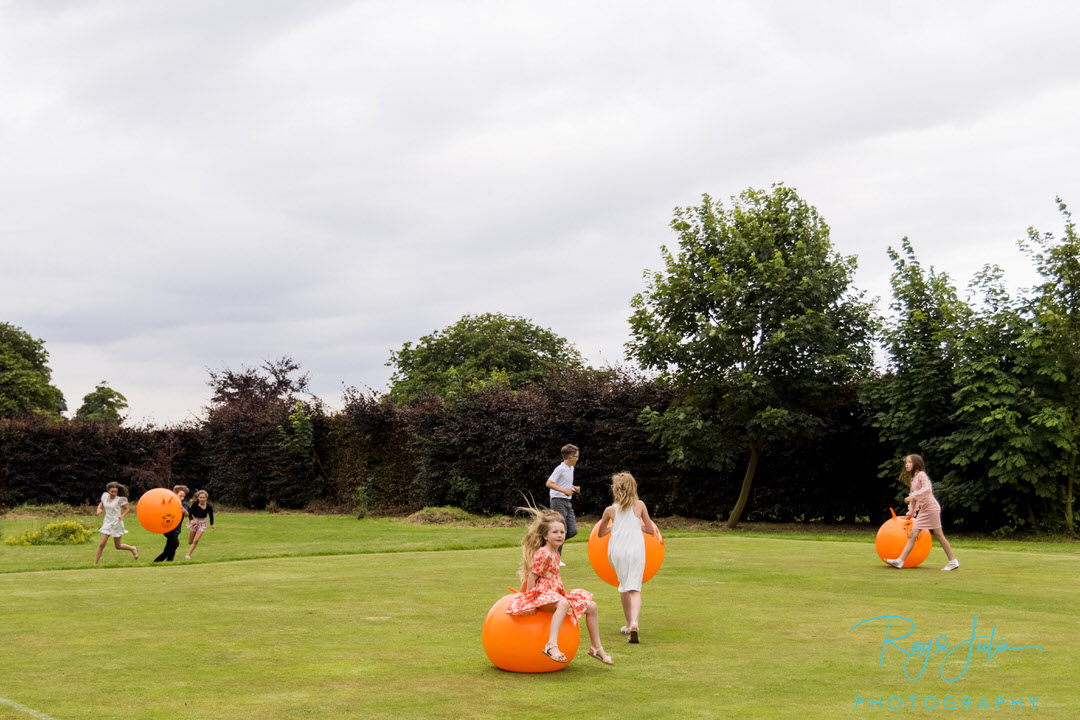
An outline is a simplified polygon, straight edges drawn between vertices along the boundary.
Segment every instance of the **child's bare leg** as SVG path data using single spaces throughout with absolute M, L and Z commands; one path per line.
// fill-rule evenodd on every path
M 956 559 L 950 544 L 943 533 L 942 529 L 938 528 L 933 530 L 932 533 L 942 547 L 950 562 Z
M 591 600 L 586 609 L 586 623 L 590 638 L 590 646 L 588 654 L 598 659 L 608 665 L 614 664 L 611 658 L 603 649 L 599 631 L 599 623 L 597 605 Z
M 102 534 L 100 542 L 96 550 L 94 561 L 94 566 L 98 565 L 101 556 L 104 548 L 107 543 L 109 536 L 105 534 Z
M 586 610 L 586 623 L 590 638 L 590 649 L 594 651 L 602 647 L 599 631 L 598 612 L 596 602 L 590 601 Z
M 189 540 L 190 545 L 186 556 L 188 560 L 194 552 L 204 531 L 199 531 L 195 532 L 193 538 Z
M 629 597 L 630 604 L 629 627 L 632 631 L 638 629 L 641 606 L 641 591 L 630 591 L 626 593 Z
M 905 561 L 912 549 L 918 536 L 919 532 L 913 529 L 909 534 L 909 537 L 904 549 L 898 559 L 902 562 Z
M 558 649 L 558 634 L 564 620 L 569 610 L 569 603 L 565 600 L 560 600 L 555 606 L 549 630 L 549 635 L 547 648 L 552 648 L 557 651 Z
M 132 553 L 136 560 L 138 557 L 137 547 L 121 543 L 120 538 L 118 537 L 114 537 L 114 545 L 117 550 L 126 550 L 132 552 Z
M 632 601 L 630 596 L 630 592 L 620 592 L 620 599 L 626 624 L 621 630 L 624 634 L 628 634 L 631 625 L 634 617 L 632 609 Z

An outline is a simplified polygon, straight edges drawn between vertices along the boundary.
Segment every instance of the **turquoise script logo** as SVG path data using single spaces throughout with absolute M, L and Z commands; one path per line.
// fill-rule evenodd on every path
M 985 653 L 987 660 L 1003 652 L 1026 650 L 1043 651 L 1040 646 L 1010 647 L 1002 635 L 996 633 L 996 626 L 992 626 L 989 635 L 977 635 L 977 614 L 973 618 L 970 636 L 955 645 L 950 645 L 946 634 L 929 640 L 912 642 L 909 649 L 896 643 L 909 637 L 914 631 L 914 623 L 905 617 L 887 615 L 866 619 L 852 626 L 851 630 L 875 621 L 885 621 L 885 632 L 879 664 L 884 665 L 886 648 L 890 646 L 906 656 L 903 665 L 904 674 L 911 681 L 919 680 L 925 670 L 931 657 L 943 653 L 939 670 L 942 680 L 952 683 L 958 680 L 965 674 L 973 655 Z M 963 669 L 951 680 L 945 676 L 945 664 L 951 659 L 964 660 Z M 909 663 L 918 664 L 921 657 L 921 665 L 913 677 L 909 671 Z M 902 634 L 891 635 L 896 625 L 896 632 L 907 630 Z

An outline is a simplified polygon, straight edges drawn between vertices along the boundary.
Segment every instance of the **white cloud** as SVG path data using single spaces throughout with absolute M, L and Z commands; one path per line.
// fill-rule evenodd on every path
M 839 251 L 861 258 L 857 285 L 888 301 L 888 246 L 909 235 L 923 261 L 950 273 L 961 288 L 984 261 L 1002 264 L 1014 285 L 1032 282 L 1029 263 L 1014 247 L 1028 225 L 1060 231 L 1053 196 L 1080 202 L 1073 118 L 1080 107 L 1080 56 L 1074 41 L 1080 10 L 1071 3 L 811 3 L 179 2 L 104 2 L 8 5 L 0 13 L 0 318 L 47 340 L 56 380 L 72 407 L 102 378 L 129 397 L 133 417 L 179 422 L 206 403 L 205 367 L 249 365 L 289 353 L 311 372 L 314 390 L 334 405 L 344 384 L 384 386 L 388 351 L 470 313 L 497 311 L 526 316 L 574 341 L 593 363 L 621 361 L 631 296 L 643 288 L 642 271 L 660 267 L 659 244 L 675 242 L 667 226 L 673 207 L 784 181 L 823 212 Z

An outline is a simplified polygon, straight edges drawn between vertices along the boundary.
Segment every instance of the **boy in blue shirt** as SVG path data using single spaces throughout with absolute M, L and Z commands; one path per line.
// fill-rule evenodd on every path
M 188 517 L 188 505 L 184 501 L 186 496 L 189 491 L 188 487 L 183 485 L 178 485 L 173 488 L 173 492 L 177 495 L 181 502 L 183 513 L 181 520 L 174 529 L 165 534 L 166 544 L 163 552 L 153 562 L 173 561 L 180 542 L 180 537 L 183 524 L 183 517 Z

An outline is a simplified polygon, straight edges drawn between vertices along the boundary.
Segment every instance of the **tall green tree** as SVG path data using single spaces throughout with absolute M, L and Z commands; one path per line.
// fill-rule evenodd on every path
M 953 430 L 941 439 L 938 449 L 950 466 L 943 467 L 942 499 L 963 513 L 980 514 L 982 524 L 1016 525 L 1036 522 L 1037 511 L 1032 501 L 1037 496 L 1047 497 L 1055 493 L 1056 483 L 1049 462 L 1057 454 L 1058 432 L 1033 423 L 1033 418 L 1040 413 L 1046 400 L 1038 390 L 1040 358 L 1032 346 L 1032 325 L 1027 300 L 1012 298 L 1006 289 L 998 266 L 988 266 L 978 274 L 970 287 L 981 302 L 974 307 L 959 342 L 954 377 L 955 390 L 951 398 L 955 411 L 949 419 Z
M 393 351 L 387 365 L 393 368 L 390 395 L 396 402 L 409 403 L 428 393 L 448 397 L 473 383 L 502 382 L 515 389 L 525 382 L 537 382 L 554 370 L 583 367 L 583 360 L 579 352 L 568 340 L 523 318 L 494 313 L 466 315 L 452 325 L 422 338 L 416 343 L 406 342 L 399 351 Z
M 914 453 L 922 455 L 933 472 L 945 472 L 948 456 L 940 450 L 942 442 L 956 428 L 952 417 L 957 410 L 954 375 L 960 360 L 960 342 L 971 316 L 970 308 L 960 299 L 949 275 L 919 263 L 909 239 L 903 238 L 900 252 L 889 247 L 888 254 L 894 265 L 891 281 L 893 297 L 891 318 L 884 324 L 882 336 L 889 363 L 886 374 L 863 386 L 862 398 L 870 409 L 871 423 L 891 457 L 880 467 L 882 477 L 897 477 L 900 456 Z
M 1070 212 L 1061 198 L 1056 198 L 1064 221 L 1064 234 L 1058 239 L 1052 233 L 1040 234 L 1034 227 L 1029 230 L 1027 241 L 1021 245 L 1030 254 L 1043 281 L 1036 287 L 1031 309 L 1035 325 L 1027 341 L 1042 360 L 1036 374 L 1041 378 L 1042 405 L 1032 419 L 1033 423 L 1056 434 L 1055 473 L 1061 480 L 1059 497 L 1066 526 L 1069 532 L 1075 532 L 1074 503 L 1080 446 L 1080 239 Z
M 953 432 L 940 444 L 953 466 L 945 479 L 944 492 L 950 501 L 1009 526 L 1029 524 L 1064 525 L 1069 532 L 1075 532 L 1074 502 L 1080 434 L 1080 240 L 1065 204 L 1057 200 L 1065 221 L 1065 234 L 1060 238 L 1031 229 L 1021 245 L 1030 256 L 1043 280 L 1028 295 L 1013 300 L 1004 289 L 1000 269 L 987 267 L 972 285 L 984 299 L 964 331 L 955 376 Z
M 43 341 L 32 337 L 21 328 L 0 321 L 0 417 L 13 417 L 28 413 L 39 413 L 57 416 L 67 408 L 61 391 L 51 384 L 51 371 L 48 365 L 48 353 L 45 349 Z
M 121 412 L 129 406 L 125 396 L 109 387 L 105 381 L 98 383 L 94 390 L 83 397 L 83 402 L 76 412 L 76 417 L 84 420 L 109 422 L 119 425 L 122 421 Z
M 745 452 L 746 468 L 739 495 L 726 524 L 735 528 L 746 505 L 758 463 L 771 444 L 818 436 L 826 431 L 828 411 L 841 389 L 872 368 L 872 305 L 850 288 L 857 261 L 834 252 L 825 220 L 792 189 L 779 184 L 770 191 L 747 189 L 726 208 L 705 194 L 699 206 L 676 209 L 671 225 L 680 239 L 677 253 L 661 247 L 666 270 L 647 275 L 647 290 L 634 297 L 628 354 L 644 367 L 656 370 L 680 389 L 680 397 L 663 412 L 648 411 L 642 416 L 674 462 L 723 469 Z

